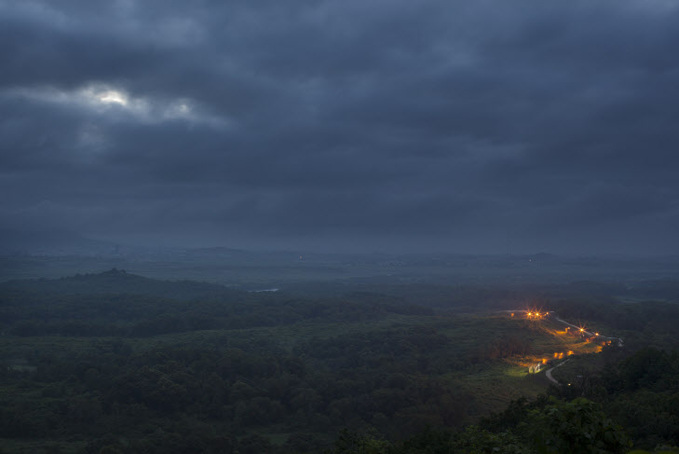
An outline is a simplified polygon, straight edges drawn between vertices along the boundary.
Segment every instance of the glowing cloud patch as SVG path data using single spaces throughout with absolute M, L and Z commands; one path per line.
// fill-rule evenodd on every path
M 99 101 L 103 103 L 110 103 L 119 104 L 123 106 L 128 106 L 128 100 L 127 96 L 123 93 L 118 91 L 113 90 L 109 90 L 104 92 L 97 95 Z
M 137 99 L 133 99 L 123 90 L 109 86 L 103 85 L 104 86 L 97 85 L 84 88 L 79 93 L 83 101 L 95 107 L 99 107 L 118 106 L 137 113 L 146 113 L 147 106 L 143 100 Z
M 180 98 L 164 97 L 159 98 L 130 94 L 122 88 L 117 86 L 97 83 L 87 85 L 75 90 L 62 90 L 53 87 L 27 88 L 22 88 L 11 90 L 13 95 L 49 103 L 80 106 L 93 111 L 103 118 L 108 114 L 112 114 L 119 118 L 122 113 L 130 118 L 143 123 L 154 123 L 172 120 L 180 120 L 195 123 L 200 123 L 221 128 L 227 127 L 232 124 L 229 119 L 200 112 L 194 101 L 188 98 Z M 88 133 L 83 136 L 89 140 L 90 135 Z

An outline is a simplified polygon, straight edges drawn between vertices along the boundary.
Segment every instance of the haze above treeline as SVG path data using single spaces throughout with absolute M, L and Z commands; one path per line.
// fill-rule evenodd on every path
M 186 254 L 198 256 L 203 255 L 230 255 L 235 257 L 241 254 L 267 254 L 300 255 L 334 256 L 393 257 L 418 256 L 427 257 L 452 257 L 456 256 L 475 257 L 525 257 L 529 260 L 540 258 L 589 259 L 622 259 L 630 261 L 639 260 L 652 260 L 668 261 L 679 260 L 679 254 L 668 252 L 663 254 L 618 252 L 605 253 L 593 251 L 589 253 L 581 253 L 574 251 L 555 253 L 548 250 L 514 251 L 492 251 L 460 250 L 432 247 L 431 243 L 420 245 L 416 242 L 406 243 L 396 247 L 381 247 L 375 244 L 361 244 L 355 242 L 353 248 L 346 248 L 330 243 L 317 247 L 305 243 L 281 242 L 246 245 L 251 247 L 245 247 L 239 242 L 231 243 L 200 240 L 192 241 L 169 241 L 161 239 L 142 241 L 136 238 L 125 238 L 121 241 L 116 237 L 87 236 L 74 231 L 62 229 L 26 229 L 0 228 L 0 256 L 43 256 L 47 257 L 66 256 L 99 257 L 165 256 Z
M 251 250 L 228 247 L 189 247 L 129 244 L 89 238 L 72 232 L 55 230 L 26 232 L 3 229 L 0 238 L 0 281 L 23 278 L 57 278 L 79 274 L 97 273 L 114 268 L 160 279 L 191 279 L 250 289 L 290 287 L 300 283 L 333 282 L 351 286 L 425 283 L 450 285 L 467 284 L 502 284 L 517 285 L 594 281 L 637 286 L 664 285 L 675 280 L 679 274 L 679 256 L 638 257 L 625 255 L 560 255 L 541 252 L 530 254 L 466 254 L 441 251 L 383 252 L 367 249 L 363 251 L 323 251 L 293 248 L 276 250 L 256 249 Z

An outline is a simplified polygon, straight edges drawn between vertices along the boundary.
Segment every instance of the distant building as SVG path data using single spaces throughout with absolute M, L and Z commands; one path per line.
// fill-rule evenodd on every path
M 534 373 L 538 373 L 541 371 L 542 367 L 542 363 L 536 363 L 536 364 L 529 366 L 529 373 L 534 374 Z

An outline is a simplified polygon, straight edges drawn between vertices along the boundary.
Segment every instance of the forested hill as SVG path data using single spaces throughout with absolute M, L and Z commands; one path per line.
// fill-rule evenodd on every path
M 241 293 L 237 290 L 220 285 L 186 280 L 176 281 L 157 280 L 133 274 L 114 268 L 104 272 L 93 274 L 83 274 L 57 279 L 37 279 L 15 280 L 0 284 L 0 291 L 29 290 L 38 293 L 48 293 L 53 295 L 84 294 L 92 295 L 111 294 L 119 294 L 140 295 L 178 299 L 191 299 L 209 296 L 223 296 Z
M 53 280 L 19 280 L 0 284 L 0 329 L 17 336 L 54 335 L 85 337 L 102 336 L 144 337 L 171 333 L 218 329 L 234 329 L 285 325 L 306 320 L 337 322 L 380 319 L 388 314 L 429 314 L 431 309 L 406 304 L 400 299 L 376 294 L 329 298 L 302 298 L 281 292 L 250 292 L 232 289 L 218 285 L 189 281 L 164 281 L 151 279 L 114 269 L 103 273 L 81 275 Z

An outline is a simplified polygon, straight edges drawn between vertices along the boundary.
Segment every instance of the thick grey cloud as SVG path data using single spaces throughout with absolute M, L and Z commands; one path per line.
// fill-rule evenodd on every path
M 0 222 L 15 227 L 55 226 L 106 237 L 174 238 L 234 246 L 301 247 L 513 252 L 517 251 L 679 253 L 679 185 L 675 169 L 679 168 L 679 58 L 679 7 L 666 0 L 606 0 L 563 2 L 482 0 L 477 2 L 406 1 L 143 1 L 0 1 L 0 188 L 3 192 Z

